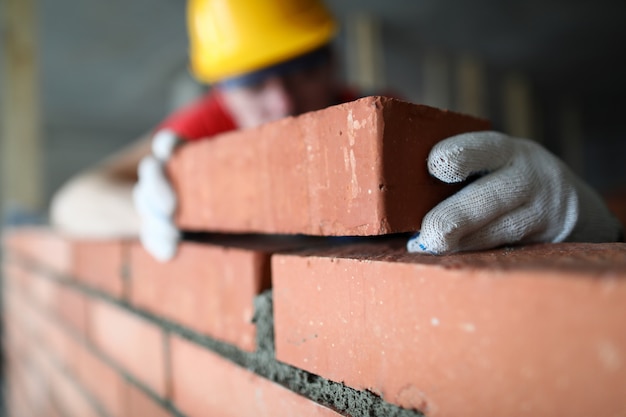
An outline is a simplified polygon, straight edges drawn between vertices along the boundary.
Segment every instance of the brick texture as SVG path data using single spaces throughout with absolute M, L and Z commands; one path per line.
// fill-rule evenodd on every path
M 180 200 L 177 222 L 182 229 L 239 232 L 300 233 L 314 235 L 374 235 L 418 230 L 425 213 L 459 188 L 436 181 L 428 174 L 425 162 L 429 151 L 436 142 L 458 133 L 489 129 L 489 122 L 459 114 L 382 97 L 369 97 L 363 99 L 267 124 L 254 129 L 227 133 L 213 140 L 191 143 L 180 149 L 169 165 L 169 174 Z
M 92 287 L 118 297 L 124 297 L 124 271 L 127 266 L 125 256 L 126 248 L 129 243 L 124 240 L 101 240 L 73 239 L 65 237 L 46 227 L 29 227 L 31 228 L 10 229 L 2 234 L 4 247 L 34 262 L 39 266 L 59 274 L 65 278 L 75 278 Z
M 90 318 L 90 334 L 92 343 L 102 352 L 128 371 L 132 375 L 160 395 L 165 397 L 167 383 L 165 373 L 165 347 L 163 331 L 145 320 L 116 306 L 100 301 L 93 301 Z
M 252 322 L 254 311 L 254 298 L 261 292 L 270 288 L 270 255 L 275 253 L 315 246 L 327 246 L 338 244 L 323 239 L 299 236 L 230 235 L 217 235 L 205 238 L 204 242 L 182 242 L 174 259 L 166 263 L 159 262 L 147 253 L 138 242 L 130 247 L 130 300 L 133 305 L 201 333 L 232 344 L 244 350 L 251 351 L 255 349 L 255 327 Z
M 251 351 L 255 349 L 255 327 L 251 321 L 254 313 L 254 297 L 263 289 L 269 287 L 269 256 L 266 252 L 229 247 L 189 243 L 185 243 L 180 246 L 177 256 L 172 262 L 162 263 L 155 261 L 138 243 L 131 248 L 132 269 L 131 290 L 131 302 L 141 308 L 174 321 L 197 331 L 234 344 L 243 349 Z
M 56 272 L 66 274 L 71 271 L 73 263 L 72 249 L 67 240 L 49 229 L 44 227 L 34 227 L 30 228 L 9 229 L 3 232 L 3 246 L 20 254 L 27 257 L 32 261 L 38 262 L 40 266 L 52 269 Z
M 83 346 L 79 351 L 79 355 L 76 359 L 80 363 L 77 374 L 77 379 L 94 398 L 109 415 L 114 416 L 123 416 L 126 411 L 126 383 L 118 372 Z
M 66 286 L 60 286 L 58 289 L 58 302 L 56 306 L 56 312 L 59 318 L 79 334 L 83 336 L 87 336 L 88 316 L 88 302 L 84 295 L 73 288 Z
M 136 387 L 128 385 L 127 398 L 127 405 L 126 414 L 121 414 L 121 416 L 126 417 L 172 417 L 171 413 L 164 409 L 152 399 Z
M 118 297 L 124 296 L 124 288 L 123 273 L 126 266 L 124 257 L 127 243 L 125 241 L 111 240 L 95 241 L 85 240 L 73 241 L 74 260 L 72 271 L 74 277 L 92 287 Z
M 192 343 L 174 336 L 171 343 L 172 353 L 172 361 L 173 399 L 188 417 L 213 416 L 256 416 L 263 417 L 320 416 L 328 417 L 340 415 L 333 411 L 321 406 L 274 383 L 263 379 L 248 371 Z
M 62 415 L 88 417 L 100 417 L 93 405 L 83 393 L 74 381 L 64 374 L 53 364 L 47 363 L 45 367 L 44 375 L 48 378 L 49 387 L 51 388 L 52 400 L 62 411 Z
M 297 255 L 278 255 L 272 258 L 277 359 L 355 388 L 371 390 L 392 403 L 422 410 L 429 416 L 531 415 L 536 416 L 577 415 L 615 416 L 626 411 L 626 257 L 626 244 L 558 244 L 438 257 L 406 254 L 402 242 L 354 246 L 340 251 L 311 251 Z

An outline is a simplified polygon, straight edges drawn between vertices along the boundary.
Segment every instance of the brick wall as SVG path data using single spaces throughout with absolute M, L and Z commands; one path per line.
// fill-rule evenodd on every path
M 220 236 L 183 244 L 179 256 L 168 265 L 157 264 L 133 241 L 97 243 L 69 240 L 44 229 L 20 230 L 4 234 L 4 319 L 7 403 L 12 416 L 203 416 L 207 415 L 328 416 L 418 416 L 531 415 L 616 416 L 626 412 L 626 244 L 543 245 L 437 258 L 405 254 L 402 238 L 359 239 L 346 242 L 261 237 L 239 240 Z
M 90 241 L 70 239 L 46 228 L 22 228 L 3 232 L 3 308 L 5 372 L 5 396 L 10 416 L 110 417 L 127 416 L 492 416 L 621 416 L 626 414 L 626 243 L 539 245 L 441 257 L 405 253 L 406 236 L 320 237 L 298 235 L 197 233 L 182 244 L 176 257 L 169 263 L 156 263 L 135 240 Z M 370 188 L 335 187 L 329 208 L 316 196 L 327 177 L 308 177 L 299 205 L 307 215 L 300 226 L 307 229 L 322 217 L 331 219 L 338 204 L 357 205 L 366 212 L 357 229 L 375 234 L 389 232 L 388 225 L 404 224 L 395 209 L 376 211 L 381 207 L 397 207 L 396 176 L 375 156 L 381 147 L 364 149 L 349 140 L 339 146 L 371 162 L 380 205 L 370 205 L 358 195 Z M 226 193 L 244 219 L 230 226 L 238 231 L 276 233 L 281 224 L 274 215 L 249 222 L 261 204 L 249 204 L 249 194 Z M 172 175 L 192 182 L 203 153 L 190 153 L 173 164 Z M 209 229 L 215 219 L 193 210 L 203 192 L 182 195 L 192 220 Z M 330 222 L 317 229 L 321 234 L 343 234 L 351 220 L 347 216 L 332 229 Z M 344 170 L 362 186 L 366 175 L 352 170 L 350 156 L 335 171 Z M 321 150 L 301 161 L 316 160 L 330 144 L 309 144 Z M 376 127 L 370 138 L 394 149 Z M 258 168 L 273 183 L 286 172 L 268 171 Z M 231 140 L 197 144 L 223 150 Z M 364 101 L 377 113 L 386 102 Z M 352 108 L 339 107 L 345 119 Z

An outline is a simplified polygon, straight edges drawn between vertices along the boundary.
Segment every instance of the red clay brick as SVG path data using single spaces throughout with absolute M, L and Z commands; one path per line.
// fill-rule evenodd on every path
M 254 312 L 253 300 L 256 295 L 269 285 L 269 253 L 259 250 L 191 243 L 182 243 L 175 259 L 167 263 L 156 262 L 138 243 L 131 248 L 132 269 L 131 292 L 131 302 L 137 306 L 181 324 L 197 331 L 236 345 L 242 349 L 252 351 L 255 347 L 255 327 L 251 322 Z
M 429 151 L 436 142 L 458 133 L 489 129 L 489 122 L 472 117 L 383 97 L 369 97 L 363 99 L 267 124 L 254 129 L 227 133 L 213 140 L 188 144 L 175 155 L 169 166 L 169 173 L 180 200 L 176 222 L 184 229 L 241 232 L 298 233 L 314 235 L 372 235 L 418 230 L 425 213 L 459 188 L 436 181 L 428 174 L 425 162 Z
M 60 286 L 58 289 L 58 302 L 56 306 L 56 312 L 61 320 L 62 320 L 79 334 L 85 336 L 87 335 L 88 315 L 88 302 L 86 296 L 77 290 L 68 286 Z
M 47 379 L 52 392 L 53 402 L 58 405 L 61 410 L 63 410 L 63 415 L 86 417 L 99 417 L 94 407 L 78 388 L 77 383 L 64 374 L 53 364 L 48 363 L 44 374 Z
M 290 391 L 270 381 L 264 379 L 184 339 L 174 337 L 171 343 L 173 395 L 174 403 L 189 417 L 210 416 L 266 416 L 270 417 L 293 416 L 340 416 L 338 414 Z
M 137 388 L 131 385 L 128 385 L 127 398 L 127 409 L 125 413 L 119 415 L 123 417 L 140 417 L 144 416 L 155 417 L 173 417 L 170 412 L 163 408 L 147 395 Z
M 124 254 L 126 241 L 114 240 L 93 241 L 87 240 L 73 240 L 74 260 L 72 275 L 78 279 L 95 288 L 108 293 L 119 298 L 123 296 L 124 286 L 122 273 L 124 266 Z
M 39 330 L 40 342 L 47 352 L 59 365 L 63 366 L 76 374 L 79 364 L 78 359 L 82 348 L 72 336 L 67 331 L 67 329 L 60 327 L 57 321 L 44 316 L 39 312 L 34 316 L 39 316 L 37 325 Z M 31 342 L 35 342 L 33 339 Z
M 100 350 L 161 396 L 165 395 L 166 388 L 164 348 L 164 335 L 160 329 L 138 316 L 119 307 L 100 301 L 92 301 L 89 326 L 92 343 Z
M 126 408 L 126 394 L 127 384 L 123 377 L 119 374 L 111 367 L 83 346 L 77 359 L 81 363 L 78 367 L 77 379 L 91 394 L 108 413 L 108 415 L 115 416 L 120 416 L 124 415 Z
M 124 254 L 126 241 L 120 240 L 92 240 L 67 238 L 51 229 L 44 227 L 11 229 L 3 234 L 3 243 L 6 248 L 39 263 L 39 265 L 70 277 L 76 278 L 95 288 L 106 292 L 117 297 L 123 296 L 124 287 L 122 273 L 124 265 Z
M 15 266 L 17 267 L 10 272 L 21 277 L 21 284 L 26 296 L 30 298 L 35 304 L 38 310 L 49 313 L 65 321 L 68 325 L 81 334 L 85 335 L 87 327 L 87 316 L 88 312 L 86 299 L 84 295 L 74 288 L 59 283 L 46 276 L 45 272 L 33 270 L 28 270 L 20 266 Z
M 22 316 L 10 317 L 10 322 L 5 322 L 7 326 L 4 341 L 5 345 L 4 358 L 3 388 L 5 389 L 4 394 L 8 396 L 7 415 L 28 417 L 33 416 L 55 416 L 49 400 L 50 385 L 38 360 L 36 340 L 24 331 Z M 18 339 L 22 341 L 17 343 Z
M 175 258 L 167 263 L 156 262 L 138 243 L 132 246 L 130 252 L 131 265 L 130 294 L 131 302 L 136 306 L 200 332 L 235 345 L 242 349 L 250 351 L 255 347 L 255 328 L 251 322 L 254 312 L 253 301 L 255 296 L 270 286 L 269 258 L 272 253 L 323 244 L 320 240 L 302 237 L 247 235 L 221 235 L 208 238 L 202 243 L 182 242 Z
M 3 315 L 4 336 L 3 340 L 3 344 L 5 348 L 5 354 L 11 356 L 18 356 L 24 352 L 26 352 L 34 337 L 40 333 L 38 318 L 27 303 L 26 298 L 21 294 L 13 290 L 3 289 L 3 298 L 4 302 Z
M 28 282 L 27 295 L 35 304 L 38 308 L 46 310 L 50 312 L 55 312 L 59 298 L 59 284 L 46 277 L 45 273 L 24 269 L 23 272 L 28 278 Z
M 25 227 L 21 228 L 9 229 L 3 233 L 3 246 L 41 264 L 43 266 L 51 269 L 56 272 L 66 274 L 70 272 L 73 263 L 71 246 L 67 240 L 60 235 L 45 227 Z
M 8 317 L 13 321 L 22 329 L 25 336 L 25 343 L 45 347 L 46 351 L 62 363 L 66 363 L 76 357 L 71 345 L 68 341 L 68 336 L 46 312 L 38 306 L 34 306 L 23 294 L 19 294 L 11 290 L 6 296 Z
M 557 244 L 437 257 L 405 253 L 403 240 L 396 243 L 356 246 L 333 252 L 310 251 L 300 254 L 275 256 L 272 262 L 277 359 L 358 389 L 370 389 L 396 405 L 424 410 L 429 416 L 531 415 L 535 416 L 578 415 L 614 416 L 625 412 L 626 404 L 626 244 Z

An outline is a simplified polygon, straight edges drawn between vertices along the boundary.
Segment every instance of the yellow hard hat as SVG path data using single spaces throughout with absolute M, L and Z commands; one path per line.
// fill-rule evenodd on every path
M 188 0 L 188 25 L 190 45 L 191 70 L 199 81 L 210 83 L 252 72 L 290 59 L 313 50 L 329 42 L 335 33 L 336 22 L 320 0 Z

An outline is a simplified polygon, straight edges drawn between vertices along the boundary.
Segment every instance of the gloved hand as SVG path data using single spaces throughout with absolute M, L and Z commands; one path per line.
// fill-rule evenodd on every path
M 133 200 L 141 219 L 140 240 L 145 249 L 159 261 L 168 261 L 175 255 L 180 237 L 180 233 L 174 223 L 173 218 L 177 203 L 177 197 L 167 177 L 165 165 L 173 153 L 177 145 L 181 142 L 173 131 L 165 129 L 157 132 L 154 136 L 152 142 L 152 154 L 141 159 L 138 170 L 138 181 L 133 191 Z
M 469 177 L 478 176 L 476 180 L 436 206 L 424 217 L 421 230 L 408 241 L 407 248 L 409 252 L 422 252 L 434 254 L 445 254 L 461 251 L 486 249 L 516 243 L 577 241 L 594 242 L 616 241 L 620 237 L 621 227 L 600 198 L 591 188 L 573 174 L 560 160 L 536 143 L 529 140 L 512 138 L 498 132 L 473 132 L 452 137 L 440 142 L 431 150 L 428 160 L 428 169 L 433 176 L 447 183 L 462 182 Z

